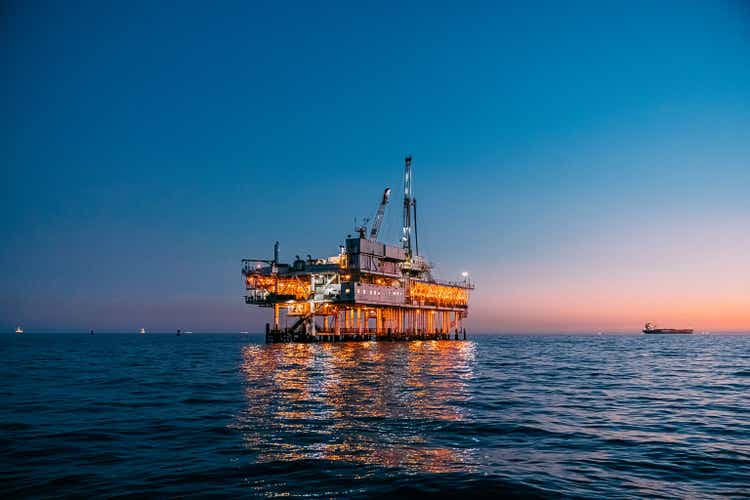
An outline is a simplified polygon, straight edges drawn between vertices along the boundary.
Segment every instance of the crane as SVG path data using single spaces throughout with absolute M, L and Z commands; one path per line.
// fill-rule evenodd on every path
M 379 206 L 371 229 L 370 236 L 369 240 L 376 240 L 381 226 L 384 215 L 384 212 L 390 196 L 391 190 L 389 187 L 386 187 L 383 193 L 383 196 Z

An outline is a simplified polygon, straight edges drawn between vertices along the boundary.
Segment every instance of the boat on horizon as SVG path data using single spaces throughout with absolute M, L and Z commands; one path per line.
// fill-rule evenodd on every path
M 644 334 L 693 334 L 695 330 L 691 329 L 682 329 L 660 328 L 656 328 L 656 325 L 647 322 L 643 331 Z
M 23 328 L 21 326 L 17 326 L 15 330 L 15 333 L 18 334 L 23 334 L 24 332 Z
M 144 328 L 140 328 L 139 333 L 140 334 L 142 335 L 146 333 L 145 329 Z

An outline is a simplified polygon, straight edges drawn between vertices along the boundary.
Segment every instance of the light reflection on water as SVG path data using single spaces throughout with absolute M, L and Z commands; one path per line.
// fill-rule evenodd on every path
M 241 430 L 248 448 L 258 451 L 257 461 L 320 459 L 385 466 L 395 466 L 421 472 L 472 471 L 477 460 L 474 449 L 454 447 L 425 440 L 425 425 L 436 431 L 443 422 L 456 422 L 470 418 L 468 383 L 474 376 L 475 342 L 425 341 L 406 343 L 369 342 L 360 343 L 247 345 L 243 351 L 242 372 L 246 380 L 247 409 L 238 417 L 236 427 Z
M 253 345 L 243 347 L 241 369 L 247 406 L 232 422 L 257 464 L 310 464 L 314 467 L 365 465 L 358 473 L 376 481 L 385 468 L 396 477 L 420 477 L 426 482 L 432 473 L 449 473 L 453 485 L 458 477 L 468 484 L 480 477 L 533 487 L 582 496 L 625 490 L 642 497 L 695 497 L 710 493 L 731 496 L 750 485 L 750 421 L 747 417 L 750 360 L 745 337 L 651 339 L 644 336 L 596 337 L 534 337 L 492 336 L 469 342 L 352 343 L 339 344 Z

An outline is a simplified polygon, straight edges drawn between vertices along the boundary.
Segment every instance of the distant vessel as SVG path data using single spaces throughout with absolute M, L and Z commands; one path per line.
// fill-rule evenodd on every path
M 142 335 L 146 333 L 145 329 L 144 328 L 140 328 L 139 333 Z
M 656 328 L 654 324 L 650 323 L 646 323 L 645 327 L 643 331 L 644 334 L 691 334 L 695 331 L 692 329 L 676 329 Z
M 18 334 L 23 334 L 24 332 L 24 331 L 21 326 L 17 326 L 15 330 L 15 333 Z

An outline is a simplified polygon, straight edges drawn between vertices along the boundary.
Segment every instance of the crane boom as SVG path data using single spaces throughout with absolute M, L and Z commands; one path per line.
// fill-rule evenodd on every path
M 376 240 L 381 226 L 384 215 L 384 212 L 390 196 L 391 189 L 387 187 L 384 191 L 382 199 L 377 211 L 371 230 L 370 235 L 370 240 Z

